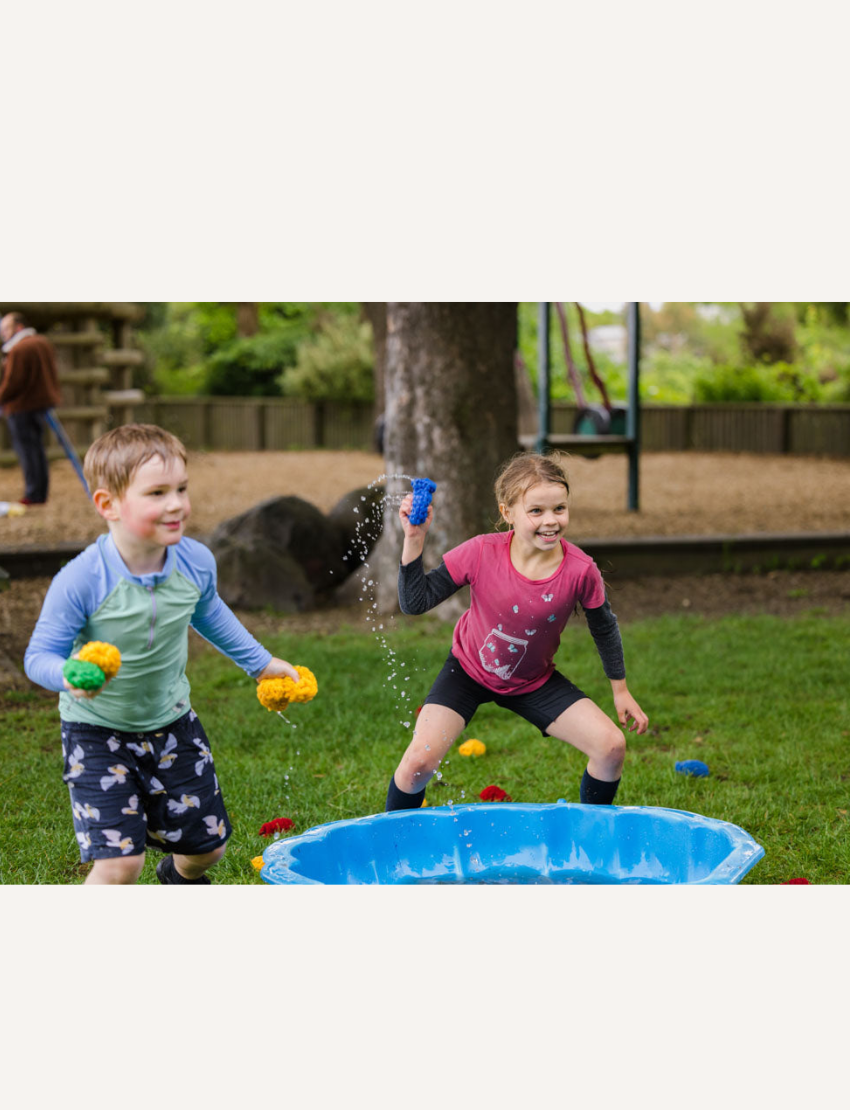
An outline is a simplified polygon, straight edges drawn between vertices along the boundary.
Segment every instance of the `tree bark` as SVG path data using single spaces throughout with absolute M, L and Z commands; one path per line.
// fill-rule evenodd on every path
M 374 363 L 375 415 L 376 419 L 384 413 L 385 405 L 386 357 L 387 323 L 387 307 L 386 302 L 363 302 L 363 313 L 366 319 L 371 325 L 373 333 Z
M 237 334 L 240 338 L 254 336 L 259 330 L 259 302 L 236 302 L 237 310 L 236 318 L 237 326 Z
M 397 510 L 401 497 L 411 489 L 409 477 L 427 477 L 438 484 L 434 499 L 434 518 L 426 543 L 424 561 L 427 570 L 439 565 L 443 553 L 477 534 L 492 531 L 499 517 L 492 487 L 498 467 L 518 450 L 517 402 L 514 357 L 517 341 L 517 303 L 387 302 L 385 467 L 390 498 L 384 517 L 384 532 L 370 559 L 378 584 L 376 599 L 381 613 L 398 610 L 397 575 L 403 536 Z M 451 620 L 466 604 L 465 590 L 441 606 L 441 616 Z

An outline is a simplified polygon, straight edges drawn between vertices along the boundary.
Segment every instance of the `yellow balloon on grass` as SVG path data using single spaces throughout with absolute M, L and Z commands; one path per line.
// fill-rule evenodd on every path
M 484 743 L 477 739 L 469 739 L 460 745 L 458 750 L 460 755 L 468 757 L 479 757 L 486 753 L 486 747 Z

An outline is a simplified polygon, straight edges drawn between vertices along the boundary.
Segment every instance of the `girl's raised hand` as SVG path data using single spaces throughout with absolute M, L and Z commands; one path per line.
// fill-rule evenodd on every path
M 431 524 L 433 517 L 433 506 L 429 505 L 425 522 L 419 525 L 415 525 L 410 522 L 409 517 L 413 509 L 413 493 L 411 492 L 404 497 L 399 508 L 399 515 L 406 538 L 416 539 L 420 538 L 423 540 Z

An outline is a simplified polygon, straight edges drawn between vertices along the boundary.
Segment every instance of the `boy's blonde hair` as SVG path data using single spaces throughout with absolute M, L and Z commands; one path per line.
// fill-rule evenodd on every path
M 179 459 L 186 465 L 188 459 L 185 447 L 176 436 L 155 425 L 143 424 L 128 424 L 117 427 L 99 437 L 87 450 L 84 461 L 84 473 L 92 494 L 98 488 L 104 488 L 117 497 L 121 497 L 131 482 L 137 469 L 152 458 L 159 457 L 166 463 Z
M 499 506 L 511 507 L 532 487 L 541 483 L 553 483 L 563 485 L 567 498 L 570 491 L 562 456 L 556 452 L 545 455 L 523 452 L 514 456 L 503 466 L 496 479 L 495 488 L 496 501 Z

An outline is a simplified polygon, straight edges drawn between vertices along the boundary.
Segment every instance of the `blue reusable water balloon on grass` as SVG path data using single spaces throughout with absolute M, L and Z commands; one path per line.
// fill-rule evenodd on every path
M 436 489 L 436 483 L 428 479 L 413 479 L 413 505 L 409 517 L 409 522 L 414 525 L 421 525 L 426 521 L 428 510 L 433 494 Z
M 688 760 L 684 761 L 676 762 L 675 769 L 677 773 L 698 777 L 707 777 L 710 773 L 709 768 L 704 762 L 697 760 Z

